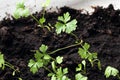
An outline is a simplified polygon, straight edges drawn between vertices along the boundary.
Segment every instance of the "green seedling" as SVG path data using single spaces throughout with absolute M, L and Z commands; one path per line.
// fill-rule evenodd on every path
M 14 76 L 16 72 L 19 72 L 19 70 L 15 69 L 13 65 L 6 61 L 5 62 L 4 56 L 0 51 L 0 67 L 3 71 L 5 68 L 6 67 L 8 67 L 13 70 L 12 76 L 13 75 Z
M 53 72 L 51 72 L 47 75 L 52 78 L 50 79 L 53 80 L 70 80 L 66 75 L 68 72 L 68 68 L 64 68 L 64 69 L 61 67 L 58 68 L 56 65 L 57 64 L 61 64 L 63 61 L 63 57 L 58 56 L 55 61 L 51 61 L 53 62 L 51 63 Z
M 21 17 L 28 17 L 30 13 L 28 8 L 26 8 L 24 4 L 24 0 L 21 2 L 17 3 L 15 12 L 14 12 L 13 16 L 15 19 L 19 19 Z
M 109 78 L 111 76 L 117 76 L 119 80 L 120 80 L 119 71 L 119 70 L 113 67 L 109 66 L 107 66 L 106 70 L 105 68 L 105 73 L 103 74 L 107 77 L 105 78 Z
M 34 74 L 39 71 L 38 70 L 38 69 L 45 66 L 50 62 L 51 58 L 47 53 L 46 50 L 47 52 L 48 47 L 46 45 L 42 44 L 40 48 L 39 49 L 38 51 L 37 49 L 35 55 L 34 53 L 35 60 L 31 59 L 30 60 L 28 66 L 29 68 L 30 66 L 30 71 Z
M 42 17 L 39 19 L 38 19 L 34 16 L 31 14 L 29 9 L 25 7 L 24 2 L 24 0 L 21 2 L 17 3 L 16 8 L 16 9 L 13 14 L 13 17 L 16 19 L 18 19 L 22 17 L 26 17 L 30 16 L 37 22 L 39 27 L 44 28 L 46 27 L 50 32 L 50 27 L 48 25 L 44 25 L 44 24 L 46 21 L 45 16 L 44 18 L 46 7 L 49 5 L 50 1 L 51 0 L 46 0 L 46 1 L 43 6 L 43 10 Z
M 70 21 L 71 17 L 69 13 L 70 12 L 67 12 L 62 15 L 64 16 L 59 16 L 58 19 L 59 20 L 55 25 L 56 29 L 56 33 L 59 34 L 63 32 L 68 33 L 68 34 L 72 33 L 72 31 L 76 30 L 77 25 L 75 24 L 77 24 L 77 20 L 75 19 L 74 19 Z
M 75 80 L 88 80 L 88 77 L 85 76 L 80 73 L 77 73 L 75 76 Z
M 89 52 L 90 45 L 88 43 L 84 43 L 84 44 L 85 45 L 81 44 L 82 48 L 79 48 L 78 52 L 81 58 L 87 60 L 91 63 L 92 67 L 94 66 L 94 62 L 98 61 L 97 62 L 98 67 L 101 71 L 101 65 L 100 61 L 97 57 L 97 53 L 93 53 Z
M 76 68 L 77 73 L 78 71 L 82 73 L 82 74 L 86 74 L 86 61 L 84 60 L 83 59 L 82 63 L 78 64 L 78 68 L 77 66 Z

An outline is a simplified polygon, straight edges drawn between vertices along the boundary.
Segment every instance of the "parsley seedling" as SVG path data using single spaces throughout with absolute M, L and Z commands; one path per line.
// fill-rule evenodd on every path
M 107 78 L 109 78 L 111 76 L 117 76 L 119 79 L 120 80 L 119 72 L 118 69 L 115 68 L 110 66 L 107 66 L 107 67 L 104 74 L 106 77 Z
M 77 73 L 75 76 L 75 80 L 88 80 L 88 77 L 85 76 L 80 73 Z
M 58 19 L 60 21 L 55 24 L 56 29 L 56 33 L 59 34 L 62 32 L 65 32 L 69 34 L 73 31 L 76 30 L 77 25 L 75 24 L 77 24 L 77 20 L 75 19 L 74 19 L 70 21 L 71 17 L 69 13 L 70 12 L 67 12 L 62 15 L 64 16 L 59 16 Z
M 42 17 L 39 19 L 38 19 L 30 13 L 29 9 L 25 7 L 24 2 L 24 0 L 21 2 L 17 3 L 16 8 L 16 9 L 13 14 L 13 17 L 16 19 L 18 19 L 22 17 L 28 17 L 29 15 L 37 22 L 39 27 L 44 28 L 46 27 L 49 31 L 51 30 L 49 26 L 50 25 L 44 25 L 44 24 L 46 21 L 45 16 L 44 18 L 46 7 L 49 5 L 50 1 L 51 0 L 46 0 L 45 4 L 44 2 L 43 5 L 43 10 Z
M 81 57 L 81 58 L 86 60 L 86 59 L 91 63 L 92 67 L 94 66 L 94 62 L 98 61 L 97 62 L 98 67 L 101 71 L 101 65 L 100 61 L 97 57 L 97 53 L 93 53 L 89 52 L 90 45 L 88 43 L 84 43 L 84 45 L 81 44 L 82 48 L 79 48 L 78 52 Z
M 64 69 L 61 67 L 58 68 L 56 65 L 57 64 L 61 64 L 63 61 L 63 57 L 58 56 L 55 61 L 51 61 L 53 62 L 51 63 L 53 72 L 49 73 L 48 76 L 51 77 L 51 80 L 70 80 L 66 75 L 68 72 L 68 68 L 64 68 Z
M 40 48 L 39 49 L 38 51 L 37 49 L 35 55 L 34 53 L 35 60 L 31 59 L 30 60 L 28 66 L 29 68 L 30 66 L 30 71 L 34 74 L 39 71 L 38 70 L 38 69 L 45 66 L 50 62 L 51 58 L 47 53 L 46 50 L 47 52 L 48 47 L 49 46 L 47 46 L 43 44 L 42 44 Z
M 19 70 L 15 69 L 13 65 L 6 61 L 5 62 L 4 56 L 0 51 L 0 67 L 3 71 L 5 68 L 5 66 L 8 67 L 13 70 L 12 76 L 13 75 L 14 76 L 16 72 L 21 72 Z

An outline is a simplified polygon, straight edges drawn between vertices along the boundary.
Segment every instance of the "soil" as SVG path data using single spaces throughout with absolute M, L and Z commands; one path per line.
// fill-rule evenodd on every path
M 34 59 L 33 58 L 34 52 L 30 51 L 33 50 L 37 50 L 40 46 L 41 44 L 45 44 L 49 46 L 48 52 L 50 52 L 59 48 L 60 48 L 71 45 L 75 43 L 75 39 L 73 36 L 63 33 L 59 35 L 57 35 L 53 29 L 50 33 L 47 29 L 43 29 L 37 26 L 37 23 L 30 17 L 26 18 L 22 18 L 17 20 L 4 19 L 4 20 L 0 22 L 0 51 L 4 54 L 5 60 L 15 66 L 15 68 L 20 70 L 20 73 L 16 73 L 16 75 L 12 77 L 12 70 L 11 69 L 6 67 L 5 70 L 1 70 L 0 73 L 0 80 L 18 80 L 18 77 L 20 77 L 24 80 L 50 80 L 47 76 L 48 72 L 43 69 L 40 69 L 39 72 L 33 75 L 29 70 L 27 66 L 30 58 Z M 91 15 L 87 13 L 82 13 L 82 10 L 77 10 L 66 7 L 64 7 L 58 10 L 58 12 L 46 12 L 45 16 L 47 21 L 46 24 L 50 22 L 53 27 L 58 17 L 58 16 L 64 14 L 62 13 L 68 12 L 72 15 L 71 19 L 76 18 L 78 22 L 77 25 L 77 30 L 72 33 L 76 34 L 79 38 L 81 41 L 81 39 L 85 42 L 89 43 L 91 46 L 90 51 L 93 52 L 97 52 L 102 65 L 102 69 L 100 72 L 96 66 L 92 68 L 88 64 L 87 69 L 87 75 L 89 79 L 90 80 L 118 80 L 117 78 L 113 77 L 106 79 L 104 75 L 104 71 L 106 67 L 108 65 L 112 66 L 116 68 L 120 71 L 120 10 L 115 10 L 113 6 L 109 5 L 107 8 L 99 7 L 94 7 L 95 10 Z M 68 76 L 72 78 L 72 80 L 74 80 L 75 70 L 74 68 L 78 65 L 77 64 L 81 62 L 81 59 L 78 54 L 78 48 L 81 46 L 77 46 L 75 47 L 69 48 L 58 52 L 51 56 L 55 57 L 59 55 L 64 57 L 64 61 L 63 63 L 64 67 L 68 67 L 69 68 L 69 72 Z M 41 14 L 42 13 L 38 13 L 34 14 L 37 18 L 40 18 Z

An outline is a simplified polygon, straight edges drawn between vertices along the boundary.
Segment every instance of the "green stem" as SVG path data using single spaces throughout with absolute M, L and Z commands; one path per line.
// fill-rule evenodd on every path
M 31 16 L 40 26 L 40 24 L 36 17 L 31 14 Z
M 66 49 L 73 47 L 80 45 L 81 45 L 81 42 L 79 43 L 68 46 L 61 48 L 60 48 L 49 53 L 49 54 L 53 54 L 59 51 Z
M 50 69 L 44 66 L 42 67 L 51 73 L 53 73 Z
M 14 68 L 14 66 L 7 62 L 6 61 L 4 65 L 14 70 L 15 72 L 16 70 Z
M 77 42 L 79 41 L 79 38 L 73 33 L 69 33 L 73 36 L 74 36 Z
M 120 80 L 120 75 L 118 73 L 117 76 L 119 80 Z

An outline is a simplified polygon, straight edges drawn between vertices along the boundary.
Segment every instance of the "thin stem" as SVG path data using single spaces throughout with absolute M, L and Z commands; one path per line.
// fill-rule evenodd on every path
M 51 73 L 53 73 L 50 69 L 44 66 L 42 67 Z
M 14 68 L 14 66 L 7 62 L 6 61 L 4 65 L 14 70 L 15 72 L 16 70 Z
M 31 16 L 40 26 L 40 24 L 36 17 L 31 14 Z
M 117 76 L 119 80 L 120 80 L 120 75 L 118 73 Z
M 75 37 L 76 41 L 79 41 L 79 39 L 74 33 L 70 33 L 71 35 Z
M 80 45 L 81 45 L 81 42 L 79 43 L 68 46 L 61 48 L 60 48 L 49 53 L 49 54 L 53 54 L 59 51 L 66 49 L 73 47 Z

